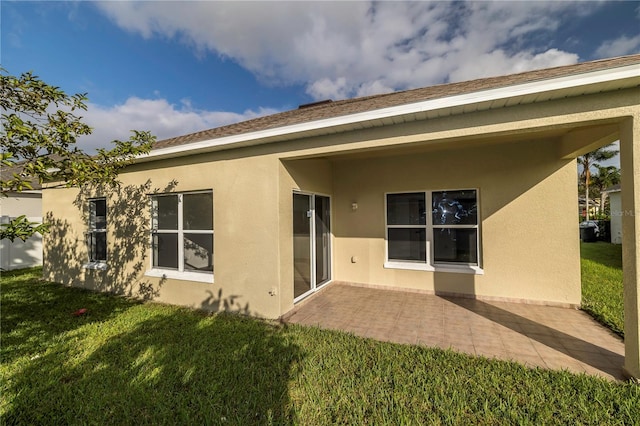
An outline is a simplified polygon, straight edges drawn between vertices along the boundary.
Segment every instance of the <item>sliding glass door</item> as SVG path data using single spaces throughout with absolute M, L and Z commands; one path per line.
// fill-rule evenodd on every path
M 294 260 L 294 299 L 309 292 L 313 287 L 311 265 L 312 252 L 311 237 L 311 196 L 305 194 L 293 193 L 293 238 Z
M 303 298 L 331 280 L 331 258 L 330 199 L 326 196 L 294 192 L 293 197 L 293 239 L 294 261 L 294 301 Z
M 315 285 L 318 287 L 328 282 L 331 278 L 330 235 L 330 202 L 328 197 L 324 196 L 315 195 L 315 209 L 314 213 L 315 225 Z

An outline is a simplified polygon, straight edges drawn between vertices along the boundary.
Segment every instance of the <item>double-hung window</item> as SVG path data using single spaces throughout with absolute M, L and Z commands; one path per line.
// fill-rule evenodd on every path
M 408 192 L 404 193 L 391 193 L 386 195 L 386 231 L 387 253 L 386 266 L 413 269 L 448 269 L 457 270 L 455 268 L 479 270 L 479 230 L 477 190 L 473 189 L 460 190 Z
M 391 261 L 426 262 L 427 258 L 426 245 L 427 231 L 426 196 L 424 192 L 414 193 L 387 194 L 387 229 L 388 259 Z
M 107 224 L 107 210 L 105 197 L 98 199 L 89 199 L 89 216 L 88 231 L 86 235 L 89 260 L 90 265 L 106 262 L 107 258 L 107 236 L 106 232 Z
M 201 192 L 179 193 L 156 195 L 151 196 L 152 206 L 152 268 L 177 272 L 177 277 L 182 276 L 186 278 L 191 274 L 213 274 L 213 195 L 211 190 Z

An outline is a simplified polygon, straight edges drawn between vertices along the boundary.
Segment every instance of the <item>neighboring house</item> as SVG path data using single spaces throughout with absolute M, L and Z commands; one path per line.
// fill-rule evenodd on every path
M 17 239 L 12 242 L 7 239 L 0 240 L 0 270 L 10 270 L 30 267 L 42 265 L 43 250 L 42 245 L 42 236 L 37 233 L 24 241 Z M 9 193 L 7 197 L 0 197 L 0 223 L 3 224 L 9 223 L 14 218 L 24 215 L 31 221 L 41 223 L 42 221 L 42 190 L 34 190 L 15 193 Z
M 640 210 L 640 54 L 549 69 L 333 102 L 320 102 L 289 111 L 158 142 L 149 156 L 142 157 L 121 174 L 122 185 L 116 189 L 44 189 L 44 210 L 53 229 L 45 237 L 45 277 L 59 282 L 212 310 L 232 310 L 275 319 L 292 310 L 296 303 L 333 282 L 498 300 L 577 307 L 581 301 L 579 234 L 574 210 L 577 203 L 576 157 L 619 139 L 624 183 L 622 195 L 629 209 Z M 629 374 L 640 377 L 640 336 L 638 329 L 638 254 L 640 247 L 637 216 L 623 216 L 625 234 L 626 368 Z
M 618 184 L 606 189 L 603 193 L 606 193 L 609 199 L 610 213 L 611 239 L 611 243 L 616 244 L 622 244 L 622 217 L 623 215 L 621 193 L 621 185 Z
M 590 218 L 594 218 L 601 209 L 600 200 L 589 199 L 589 214 Z M 586 202 L 585 197 L 578 197 L 578 212 L 581 218 L 586 218 Z
M 42 245 L 42 237 L 39 233 L 24 241 L 17 239 L 12 242 L 7 239 L 0 240 L 0 270 L 11 270 L 42 265 L 43 250 Z M 39 184 L 32 182 L 33 190 L 27 190 L 20 192 L 9 192 L 7 197 L 0 196 L 0 224 L 5 224 L 17 217 L 24 215 L 32 222 L 42 223 L 42 192 Z M 3 166 L 0 171 L 3 180 L 9 179 L 14 172 L 19 172 L 20 166 L 8 167 Z

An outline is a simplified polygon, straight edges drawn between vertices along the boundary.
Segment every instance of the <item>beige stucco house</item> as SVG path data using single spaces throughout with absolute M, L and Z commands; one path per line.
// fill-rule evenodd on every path
M 576 157 L 619 138 L 623 172 L 622 199 L 624 210 L 640 212 L 640 54 L 562 67 L 335 102 L 320 102 L 282 113 L 158 142 L 151 154 L 140 159 L 121 174 L 122 186 L 117 190 L 45 189 L 44 214 L 54 226 L 45 243 L 45 277 L 64 283 L 129 294 L 165 302 L 213 310 L 224 309 L 270 318 L 283 316 L 301 300 L 333 282 L 563 306 L 578 306 L 581 300 L 578 225 L 576 221 L 577 190 Z M 640 244 L 638 215 L 623 216 L 626 350 L 626 372 L 640 378 L 638 273 Z

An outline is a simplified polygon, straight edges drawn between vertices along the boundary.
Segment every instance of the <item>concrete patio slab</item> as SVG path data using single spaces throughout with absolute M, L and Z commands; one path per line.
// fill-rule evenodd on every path
M 623 380 L 624 344 L 622 339 L 592 319 L 587 313 L 574 309 L 519 303 L 488 301 L 465 298 L 445 297 L 421 293 L 354 286 L 341 283 L 333 283 L 300 303 L 282 319 L 286 322 L 346 331 L 364 337 L 390 342 L 448 348 L 469 354 L 519 362 L 527 366 L 551 369 L 565 369 L 577 373 L 585 373 L 613 380 Z

